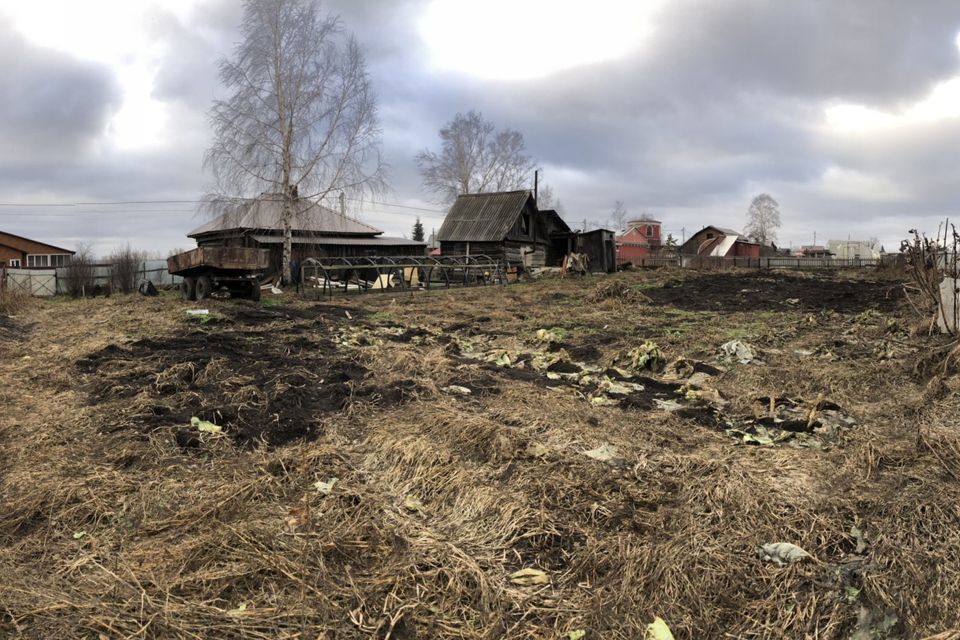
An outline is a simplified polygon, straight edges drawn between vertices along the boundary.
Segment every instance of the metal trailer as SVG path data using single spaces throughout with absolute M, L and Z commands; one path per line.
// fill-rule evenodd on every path
M 198 248 L 172 256 L 167 259 L 167 269 L 169 274 L 183 277 L 180 288 L 183 299 L 187 301 L 202 300 L 219 291 L 228 291 L 232 297 L 243 297 L 255 300 L 260 300 L 260 281 L 269 264 L 269 250 L 256 248 L 207 246 Z

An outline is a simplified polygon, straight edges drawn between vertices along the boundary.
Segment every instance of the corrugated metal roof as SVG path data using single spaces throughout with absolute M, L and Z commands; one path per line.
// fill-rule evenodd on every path
M 437 235 L 438 241 L 499 241 L 505 237 L 528 202 L 533 196 L 528 190 L 517 191 L 460 195 L 450 209 Z
M 238 204 L 214 219 L 188 233 L 188 237 L 194 237 L 205 234 L 236 229 L 256 229 L 281 231 L 283 227 L 281 218 L 282 202 L 279 195 L 267 194 L 254 200 Z M 357 235 L 369 236 L 383 234 L 381 230 L 344 216 L 337 212 L 311 201 L 299 200 L 293 217 L 292 226 L 294 232 Z
M 327 236 L 295 236 L 291 239 L 293 244 L 311 244 L 345 246 L 411 246 L 426 247 L 425 243 L 399 237 L 349 237 Z M 253 240 L 261 244 L 282 244 L 283 236 L 259 235 L 252 235 Z
M 739 238 L 736 234 L 730 234 L 724 236 L 720 242 L 714 247 L 709 255 L 712 256 L 726 256 L 727 254 Z
M 711 227 L 726 235 L 741 236 L 740 232 L 731 229 L 718 227 Z

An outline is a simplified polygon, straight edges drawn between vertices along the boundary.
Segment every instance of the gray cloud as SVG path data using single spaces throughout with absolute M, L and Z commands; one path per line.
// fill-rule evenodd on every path
M 45 50 L 31 45 L 19 35 L 11 31 L 8 22 L 0 23 L 0 59 L 4 60 L 2 79 L 0 83 L 0 155 L 4 160 L 28 161 L 32 159 L 43 159 L 80 152 L 103 132 L 110 114 L 119 106 L 120 95 L 112 74 L 106 69 L 97 65 L 78 61 L 66 55 Z
M 432 70 L 416 25 L 426 1 L 331 0 L 323 6 L 340 15 L 364 46 L 380 103 L 385 152 L 394 182 L 390 201 L 430 207 L 411 158 L 418 149 L 437 145 L 437 130 L 457 112 L 477 108 L 499 125 L 521 130 L 572 220 L 604 220 L 617 199 L 625 200 L 631 212 L 652 211 L 676 234 L 710 224 L 741 227 L 749 200 L 757 191 L 768 191 L 780 200 L 785 224 L 781 238 L 810 242 L 813 236 L 879 235 L 889 246 L 912 225 L 933 225 L 953 207 L 960 169 L 952 157 L 960 139 L 960 121 L 952 120 L 901 130 L 842 135 L 827 128 L 823 109 L 842 101 L 895 110 L 921 99 L 933 85 L 960 73 L 956 35 L 960 27 L 960 5 L 951 2 L 880 0 L 814 0 L 790 3 L 767 0 L 687 0 L 667 3 L 658 15 L 652 39 L 624 59 L 561 72 L 536 81 L 498 82 Z M 98 138 L 119 97 L 107 71 L 32 48 L 0 29 L 0 57 L 19 61 L 0 81 L 0 194 L 93 194 L 102 199 L 191 199 L 201 195 L 206 179 L 199 168 L 208 137 L 205 114 L 217 92 L 216 60 L 231 53 L 241 15 L 240 4 L 232 0 L 209 0 L 186 22 L 159 12 L 148 35 L 167 49 L 154 85 L 154 97 L 171 104 L 177 125 L 171 145 L 150 153 L 114 152 L 105 158 L 84 152 Z M 99 237 L 125 237 L 158 250 L 175 243 L 197 221 L 188 215 L 142 215 L 112 226 L 105 216 L 94 226 L 37 218 L 37 230 L 75 239 L 95 230 Z M 359 213 L 391 234 L 408 233 L 416 214 L 433 227 L 442 215 L 369 204 Z M 533 28 L 531 38 L 555 37 Z M 50 153 L 35 152 L 38 140 Z

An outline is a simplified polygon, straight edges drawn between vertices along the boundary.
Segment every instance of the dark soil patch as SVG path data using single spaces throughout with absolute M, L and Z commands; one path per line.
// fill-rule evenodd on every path
M 549 365 L 546 371 L 560 373 L 578 373 L 581 371 L 581 367 L 570 362 L 559 361 Z
M 225 305 L 218 310 L 236 322 L 250 324 L 260 324 L 265 321 L 288 320 L 316 320 L 321 318 L 346 322 L 368 316 L 369 312 L 363 309 L 332 304 L 318 304 L 307 307 L 288 305 L 281 305 L 266 307 L 247 301 L 237 301 L 231 304 Z
M 139 411 L 119 422 L 146 431 L 162 428 L 182 429 L 193 416 L 216 423 L 240 445 L 262 440 L 274 446 L 301 438 L 312 439 L 318 435 L 322 415 L 343 410 L 354 398 L 373 399 L 388 406 L 402 403 L 417 385 L 402 383 L 383 388 L 362 385 L 368 370 L 344 355 L 333 343 L 319 336 L 306 349 L 303 343 L 292 345 L 273 333 L 264 333 L 254 340 L 247 334 L 231 332 L 194 332 L 161 340 L 143 339 L 122 348 L 113 344 L 76 362 L 79 372 L 92 375 L 85 381 L 93 403 L 106 403 L 119 398 L 137 398 Z M 189 448 L 191 440 L 178 434 L 177 443 Z M 142 405 L 145 396 L 155 402 Z
M 33 328 L 34 324 L 23 324 L 16 319 L 4 315 L 0 315 L 0 340 L 18 340 L 27 336 Z
M 404 332 L 398 335 L 387 334 L 385 337 L 392 341 L 403 343 L 410 343 L 416 338 L 430 338 L 434 337 L 434 334 L 422 327 L 413 326 L 406 328 Z
M 656 303 L 669 305 L 681 309 L 695 311 L 735 312 L 749 310 L 789 310 L 793 309 L 816 310 L 827 309 L 844 313 L 857 313 L 873 308 L 883 311 L 893 311 L 902 295 L 901 286 L 890 282 L 819 277 L 802 277 L 780 273 L 759 272 L 755 273 L 711 273 L 680 281 L 669 282 L 660 287 L 646 290 L 647 295 Z M 787 303 L 786 299 L 798 299 L 796 304 Z
M 358 393 L 358 397 L 368 398 L 371 402 L 383 407 L 394 407 L 404 404 L 417 398 L 418 394 L 422 391 L 422 387 L 413 380 L 400 380 L 380 387 L 370 386 L 361 388 Z
M 453 378 L 448 381 L 445 386 L 461 386 L 470 389 L 472 395 L 479 397 L 497 395 L 501 393 L 496 378 L 483 373 L 479 373 L 471 377 Z
M 574 345 L 563 342 L 552 342 L 546 350 L 550 352 L 556 352 L 564 349 L 570 356 L 575 361 L 591 363 L 600 359 L 603 355 L 594 344 Z
M 707 406 L 695 406 L 693 407 L 685 407 L 675 412 L 674 415 L 712 430 L 723 430 L 729 426 L 715 409 Z
M 623 398 L 620 403 L 621 407 L 629 409 L 636 409 L 646 411 L 659 409 L 655 401 L 677 400 L 683 397 L 679 394 L 682 384 L 662 382 L 649 378 L 633 379 L 632 381 L 643 385 L 643 390 L 634 392 Z

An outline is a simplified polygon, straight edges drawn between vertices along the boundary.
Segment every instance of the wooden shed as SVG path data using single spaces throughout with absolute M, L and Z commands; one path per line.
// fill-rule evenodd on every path
M 309 200 L 298 200 L 292 219 L 292 261 L 299 263 L 308 258 L 332 257 L 425 255 L 426 244 L 404 238 L 382 236 L 382 231 Z M 263 248 L 270 250 L 270 269 L 280 271 L 282 263 L 283 224 L 281 196 L 273 194 L 263 194 L 258 198 L 231 204 L 218 216 L 188 234 L 200 247 L 209 246 Z
M 526 190 L 517 191 L 460 195 L 452 206 L 437 234 L 442 255 L 486 255 L 529 268 L 559 265 L 567 251 L 567 240 L 565 234 L 570 234 L 570 228 L 554 210 L 540 211 L 531 192 Z

